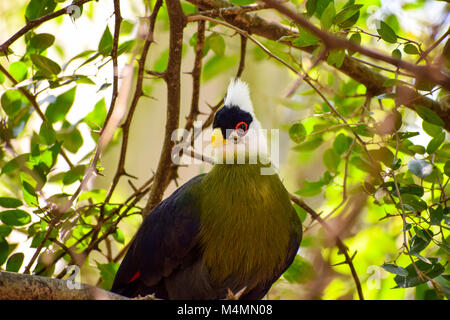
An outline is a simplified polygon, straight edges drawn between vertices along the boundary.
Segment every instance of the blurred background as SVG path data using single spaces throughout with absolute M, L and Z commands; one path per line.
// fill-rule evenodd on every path
M 245 68 L 241 78 L 248 83 L 256 115 L 265 129 L 280 128 L 280 176 L 289 192 L 303 191 L 298 194 L 316 211 L 325 215 L 332 213 L 328 220 L 330 225 L 337 230 L 352 254 L 356 253 L 353 261 L 366 299 L 421 299 L 432 292 L 430 284 L 405 289 L 393 289 L 396 285 L 392 274 L 380 267 L 384 263 L 394 261 L 399 255 L 403 241 L 401 219 L 383 219 L 387 211 L 372 194 L 361 193 L 359 188 L 367 173 L 351 165 L 348 170 L 347 191 L 353 202 L 342 203 L 344 160 L 339 165 L 334 181 L 313 188 L 304 181 L 313 183 L 324 179 L 327 166 L 322 160 L 326 150 L 330 148 L 339 130 L 323 131 L 320 140 L 310 140 L 310 147 L 295 148 L 299 145 L 290 138 L 289 129 L 301 120 L 308 133 L 314 131 L 315 125 L 322 123 L 315 111 L 323 105 L 323 100 L 304 83 L 299 84 L 292 96 L 285 98 L 297 79 L 296 75 L 269 57 L 252 42 L 248 40 Z M 111 99 L 113 75 L 111 62 L 104 59 L 80 66 L 82 59 L 65 64 L 72 58 L 86 50 L 96 50 L 107 25 L 114 31 L 113 2 L 101 0 L 84 4 L 82 16 L 73 20 L 66 16 L 59 17 L 38 27 L 34 32 L 54 34 L 56 43 L 47 50 L 47 57 L 63 65 L 63 73 L 68 75 L 77 72 L 88 76 L 95 84 L 78 84 L 74 102 L 66 118 L 72 124 L 77 123 L 82 139 L 79 149 L 68 154 L 74 163 L 89 163 L 86 157 L 96 146 L 89 126 L 81 121 L 91 112 L 96 104 L 103 99 L 108 107 Z M 299 254 L 302 258 L 286 277 L 280 278 L 268 294 L 267 299 L 357 299 L 353 278 L 347 264 L 339 264 L 344 260 L 322 227 L 298 208 L 306 230 Z M 166 87 L 164 81 L 147 76 L 143 83 L 145 94 L 151 97 L 140 99 L 132 123 L 125 167 L 128 173 L 136 177 L 131 183 L 137 186 L 145 182 L 157 167 L 163 140 L 166 114 Z M 365 2 L 357 25 L 370 33 L 376 33 L 375 20 L 390 21 L 390 25 L 399 35 L 416 40 L 427 49 L 435 40 L 430 36 L 436 28 L 446 31 L 449 25 L 448 4 L 444 1 L 388 1 L 370 0 Z M 208 24 L 206 35 L 219 34 L 225 41 L 222 55 L 209 49 L 203 59 L 202 82 L 200 94 L 200 112 L 210 113 L 209 105 L 216 105 L 224 95 L 229 81 L 236 73 L 240 57 L 240 37 L 233 31 L 224 27 Z M 308 70 L 310 77 L 322 84 L 321 90 L 331 98 L 336 105 L 340 103 L 354 109 L 364 103 L 365 87 L 348 78 L 323 62 L 309 70 L 313 62 L 310 55 L 264 39 L 257 38 L 277 55 Z M 181 109 L 179 127 L 183 129 L 190 106 L 192 91 L 192 77 L 189 73 L 193 68 L 195 53 L 191 39 L 197 30 L 196 24 L 187 24 L 184 34 L 181 86 Z M 156 23 L 155 42 L 151 46 L 146 63 L 148 70 L 163 71 L 167 64 L 169 27 L 164 6 Z M 28 0 L 0 1 L 0 42 L 4 41 L 23 26 Z M 148 1 L 130 0 L 121 2 L 121 12 L 124 19 L 120 42 L 137 38 L 139 23 L 149 14 Z M 112 141 L 101 157 L 102 175 L 97 176 L 90 188 L 107 190 L 116 171 L 120 150 L 120 132 L 116 132 Z M 410 109 L 402 109 L 403 130 L 420 132 L 410 140 L 416 145 L 426 146 L 432 138 L 423 131 L 421 119 Z M 98 265 L 105 263 L 105 257 L 94 250 L 82 269 L 81 282 L 97 284 L 103 270 Z M 29 139 L 33 132 L 39 132 L 41 121 L 34 112 L 23 131 L 13 142 L 18 153 L 30 152 Z M 120 223 L 125 243 L 113 242 L 112 253 L 117 253 L 130 241 L 141 222 L 140 215 L 132 215 Z M 14 251 L 24 253 L 26 263 L 36 250 L 30 247 L 32 239 L 24 233 L 14 230 L 8 237 L 8 242 L 18 244 Z M 180 168 L 178 184 L 182 184 L 195 175 L 210 170 L 210 164 L 202 163 Z M 39 95 L 38 102 L 43 110 L 63 92 L 67 91 L 70 86 L 48 89 Z M 110 202 L 121 203 L 134 191 L 125 176 L 120 181 Z M 6 57 L 0 57 L 0 63 L 6 67 L 19 60 L 26 48 L 24 40 L 19 40 L 12 45 L 14 53 Z M 64 185 L 48 182 L 41 193 L 49 195 L 61 192 L 74 193 L 79 184 Z M 362 44 L 390 52 L 397 46 L 363 34 Z M 2 175 L 0 186 L 0 195 L 10 195 L 15 192 L 9 179 Z M 133 58 L 132 52 L 119 56 L 119 76 L 127 63 Z M 289 24 L 269 9 L 257 13 L 264 17 Z M 53 172 L 65 172 L 70 169 L 65 162 L 59 159 Z M 377 121 L 381 121 L 386 114 L 376 109 L 371 116 Z M 195 7 L 182 0 L 184 11 L 194 13 Z M 400 265 L 407 265 L 410 257 L 402 256 L 396 262 Z M 164 195 L 170 194 L 178 187 L 172 181 Z M 66 263 L 61 260 L 56 266 L 55 275 L 65 267 Z M 339 97 L 339 93 L 357 97 L 348 102 Z M 299 0 L 291 2 L 298 8 L 304 8 L 304 2 Z M 386 110 L 393 109 L 393 102 L 384 100 Z M 340 8 L 345 1 L 336 1 L 336 6 Z M 0 93 L 8 88 L 4 83 L 0 88 Z M 199 120 L 206 119 L 207 115 L 200 115 Z M 437 91 L 429 95 L 436 98 Z M 146 197 L 140 203 L 145 205 Z

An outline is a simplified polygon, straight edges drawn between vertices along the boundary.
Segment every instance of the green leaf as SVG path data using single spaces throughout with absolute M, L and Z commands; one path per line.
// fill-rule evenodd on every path
M 209 46 L 213 51 L 216 55 L 220 56 L 224 56 L 225 52 L 225 48 L 226 46 L 225 42 L 223 38 L 220 34 L 216 33 L 212 33 L 207 39 Z
M 84 200 L 91 199 L 95 202 L 103 202 L 105 199 L 107 191 L 104 189 L 95 189 L 81 193 L 78 199 L 78 201 L 82 201 Z
M 6 269 L 6 271 L 13 272 L 18 272 L 20 268 L 22 265 L 24 258 L 24 254 L 20 252 L 21 253 L 16 253 L 10 256 L 7 262 Z
M 353 33 L 348 40 L 358 45 L 362 44 L 361 43 L 361 35 L 358 31 L 357 33 Z M 353 55 L 355 52 L 348 50 L 348 54 L 351 55 Z
M 424 147 L 421 145 L 412 145 L 408 147 L 408 150 L 410 150 L 414 152 L 415 153 L 423 155 L 426 152 L 425 147 Z
M 56 133 L 53 128 L 51 123 L 49 121 L 46 121 L 42 122 L 39 133 L 39 135 L 43 140 L 43 142 L 47 145 L 52 145 L 55 143 L 56 137 Z
M 420 178 L 426 177 L 426 176 L 430 175 L 433 170 L 433 168 L 431 164 L 424 160 L 410 160 L 408 164 L 408 169 L 414 174 Z
M 342 133 L 338 134 L 340 135 L 337 135 L 333 143 L 333 148 L 337 153 L 337 154 L 341 155 L 348 151 L 349 148 L 353 140 L 353 139 L 349 137 Z
M 2 169 L 1 174 L 5 174 L 13 171 L 17 169 L 22 167 L 28 159 L 29 158 L 29 154 L 22 154 L 11 160 L 4 165 Z
M 426 230 L 415 227 L 414 228 L 416 234 L 412 237 L 411 242 L 411 251 L 412 253 L 416 253 L 418 254 L 427 247 L 430 242 L 432 238 L 432 235 L 431 230 Z
M 443 208 L 440 204 L 435 208 L 431 207 L 428 209 L 430 217 L 430 224 L 433 225 L 440 225 L 441 222 L 443 218 Z
M 378 34 L 380 35 L 383 40 L 389 43 L 396 43 L 397 41 L 397 36 L 394 30 L 387 24 L 383 21 L 379 21 L 379 26 L 377 29 Z
M 110 31 L 108 26 L 107 25 L 98 45 L 98 51 L 101 55 L 106 56 L 110 55 L 113 45 L 113 37 Z
M 302 152 L 311 151 L 317 149 L 323 142 L 323 138 L 319 136 L 314 136 L 302 143 L 293 148 L 293 150 Z
M 427 209 L 427 205 L 426 202 L 415 195 L 406 193 L 401 195 L 403 206 L 410 211 L 414 211 L 418 213 Z M 402 204 L 398 203 L 398 207 L 400 208 Z
M 0 197 L 0 206 L 6 208 L 16 208 L 22 205 L 23 205 L 22 201 L 18 199 L 14 198 L 6 197 Z
M 421 197 L 424 195 L 424 191 L 423 187 L 420 186 L 415 184 L 410 184 L 412 185 L 403 185 L 399 186 L 399 190 L 400 194 L 412 194 Z M 394 195 L 398 197 L 397 193 L 395 192 L 394 191 Z
M 404 52 L 411 55 L 415 55 L 419 54 L 419 52 L 416 46 L 410 43 L 409 43 L 405 45 L 403 49 Z
M 372 128 L 371 128 L 367 125 L 358 125 L 355 130 L 356 133 L 361 136 L 368 137 L 373 137 L 374 133 Z
M 290 283 L 304 283 L 308 282 L 317 278 L 317 275 L 311 263 L 302 257 L 298 255 L 296 255 L 292 263 L 287 270 L 283 273 L 283 277 Z
M 36 34 L 31 38 L 29 42 L 29 46 L 37 52 L 39 53 L 45 50 L 51 46 L 52 46 L 55 40 L 55 38 L 52 34 L 46 33 L 39 33 L 41 34 Z
M 341 159 L 339 155 L 334 149 L 330 148 L 325 151 L 323 155 L 323 162 L 326 167 L 330 172 L 335 173 L 337 172 L 337 169 Z
M 217 76 L 217 74 L 221 74 L 235 66 L 238 61 L 238 55 L 228 56 L 221 56 L 213 55 L 205 64 L 202 74 L 202 80 L 205 82 Z
M 69 130 L 65 132 L 61 132 L 57 134 L 57 136 L 58 140 L 63 141 L 63 147 L 67 149 L 69 151 L 73 153 L 76 153 L 80 148 L 83 144 L 83 139 L 81 134 L 79 130 L 75 127 L 73 127 L 72 130 Z
M 369 152 L 373 158 L 377 161 L 383 162 L 386 166 L 390 167 L 391 166 L 393 161 L 394 161 L 394 154 L 386 147 L 382 147 L 378 149 L 373 149 L 369 151 Z
M 398 132 L 399 139 L 402 141 L 408 139 L 412 137 L 420 135 L 419 134 L 419 132 Z
M 373 175 L 376 175 L 381 169 L 380 165 L 377 163 L 371 163 L 361 157 L 357 156 L 351 158 L 350 163 L 358 169 L 369 173 Z
M 444 127 L 445 125 L 444 121 L 432 110 L 426 107 L 424 107 L 419 105 L 415 105 L 414 108 L 418 115 L 424 120 L 431 124 L 438 125 L 436 126 Z
M 129 41 L 124 41 L 124 42 L 119 44 L 117 51 L 117 54 L 118 56 L 124 53 L 126 53 L 131 52 L 131 51 L 134 47 L 136 44 L 136 40 L 127 40 Z
M 350 28 L 352 26 L 357 22 L 360 16 L 360 12 L 358 11 L 352 16 L 348 19 L 339 24 L 338 26 L 342 29 Z
M 93 109 L 83 120 L 90 128 L 94 130 L 98 130 L 101 129 L 105 121 L 107 113 L 106 104 L 104 98 L 100 99 L 95 105 Z
M 249 5 L 255 2 L 255 0 L 230 0 L 231 3 L 235 5 L 240 6 Z
M 387 79 L 383 82 L 383 86 L 386 87 L 391 87 L 395 85 L 401 85 L 405 84 L 405 82 L 399 79 L 398 79 L 390 78 L 392 79 Z
M 114 239 L 118 242 L 122 244 L 126 243 L 125 242 L 125 239 L 123 234 L 119 228 L 117 228 L 115 232 L 113 234 Z
M 399 266 L 398 266 L 391 264 L 384 264 L 380 266 L 385 270 L 391 273 L 405 277 L 409 275 L 408 274 L 407 270 Z
M 450 177 L 450 160 L 447 160 L 444 166 L 444 173 L 448 176 Z
M 304 209 L 297 205 L 297 204 L 294 203 L 292 204 L 294 208 L 295 209 L 298 216 L 302 223 L 304 222 L 307 216 L 307 212 Z
M 320 20 L 321 25 L 322 29 L 328 30 L 331 26 L 333 24 L 333 20 L 336 14 L 333 0 L 332 2 L 330 2 L 322 14 Z
M 316 10 L 317 4 L 317 0 L 307 0 L 306 4 L 305 5 L 307 11 L 307 15 L 311 17 L 315 12 Z
M 96 261 L 97 266 L 100 271 L 100 275 L 102 280 L 101 287 L 106 290 L 110 290 L 112 286 L 114 280 L 115 274 L 116 274 L 119 267 L 119 264 L 113 262 L 105 264 L 101 264 L 97 262 Z
M 38 199 L 33 187 L 26 181 L 22 179 L 22 189 L 23 197 L 25 201 L 29 206 L 34 207 L 38 206 L 38 203 L 39 205 Z
M 438 126 L 427 122 L 426 120 L 422 121 L 422 127 L 425 132 L 430 136 L 432 137 L 436 137 L 440 135 L 442 133 L 443 129 L 441 126 Z
M 317 17 L 318 18 L 320 19 L 323 13 L 326 9 L 328 6 L 330 2 L 334 2 L 334 0 L 317 0 L 316 8 L 315 13 Z
M 17 61 L 12 63 L 9 65 L 9 71 L 14 78 L 19 82 L 20 82 L 26 79 L 27 77 L 28 68 L 26 64 L 21 61 Z
M 297 38 L 292 41 L 292 44 L 297 47 L 304 47 L 316 45 L 319 43 L 319 39 L 313 34 L 309 31 L 303 28 L 299 27 L 298 26 L 299 35 Z
M 316 181 L 312 182 L 305 180 L 303 182 L 303 188 L 295 192 L 295 194 L 305 197 L 312 197 L 317 195 L 321 193 L 322 192 L 322 188 L 324 184 L 323 181 Z
M 169 51 L 168 49 L 167 49 L 163 51 L 160 56 L 155 62 L 153 68 L 154 71 L 159 72 L 164 72 L 166 68 L 168 63 Z
M 18 209 L 11 209 L 13 210 L 8 210 L 1 212 L 0 213 L 0 220 L 5 224 L 11 226 L 22 226 L 27 224 L 31 222 L 31 217 L 29 213 L 25 211 Z
M 403 288 L 414 287 L 420 284 L 428 281 L 427 279 L 420 277 L 417 273 L 413 264 L 411 264 L 405 268 L 408 273 L 407 277 L 397 275 L 394 280 L 399 288 Z M 444 268 L 441 264 L 437 262 L 437 258 L 429 258 L 431 265 L 425 262 L 420 260 L 415 262 L 417 268 L 429 278 L 433 279 L 438 276 L 444 272 Z
M 72 184 L 77 181 L 83 178 L 86 168 L 86 166 L 84 165 L 78 165 L 66 172 L 63 177 L 63 181 L 62 181 L 64 185 L 68 185 Z
M 25 15 L 26 19 L 31 20 L 32 20 L 36 19 L 53 12 L 56 6 L 56 2 L 53 0 L 31 0 L 28 4 L 26 8 Z
M 61 71 L 61 68 L 57 63 L 50 59 L 41 55 L 37 54 L 30 54 L 30 56 L 31 60 L 36 67 L 46 75 L 49 76 L 54 76 L 58 75 Z
M 332 49 L 329 53 L 329 54 L 327 58 L 327 63 L 331 65 L 334 65 L 339 68 L 340 67 L 341 67 L 345 58 L 345 50 L 341 49 Z
M 11 232 L 12 230 L 12 228 L 6 225 L 2 224 L 0 226 L 0 239 L 7 237 Z
M 289 135 L 292 141 L 293 141 L 296 143 L 300 143 L 304 141 L 306 137 L 306 130 L 303 124 L 299 123 L 296 123 L 292 125 L 289 130 Z
M 0 266 L 5 263 L 8 257 L 9 253 L 9 246 L 6 240 L 2 238 L 0 238 Z
M 9 89 L 4 92 L 0 100 L 3 109 L 8 116 L 13 117 L 19 113 L 22 107 L 22 96 L 20 92 L 18 90 L 14 89 Z
M 50 123 L 53 123 L 64 120 L 66 115 L 69 111 L 73 104 L 75 96 L 76 91 L 76 87 L 72 87 L 74 88 L 70 89 L 57 97 L 55 102 L 51 103 L 47 108 L 45 112 L 45 116 Z
M 349 6 L 345 7 L 335 16 L 334 21 L 335 24 L 339 25 L 343 23 L 359 12 L 359 10 L 364 6 L 361 4 L 354 4 Z
M 443 143 L 445 139 L 445 132 L 441 132 L 438 136 L 434 137 L 428 144 L 426 150 L 428 154 L 433 154 Z
M 401 51 L 398 49 L 394 49 L 391 54 L 392 57 L 400 60 L 402 56 Z

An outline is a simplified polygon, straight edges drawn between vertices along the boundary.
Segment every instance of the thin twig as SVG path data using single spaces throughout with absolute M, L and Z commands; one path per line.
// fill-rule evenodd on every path
M 8 53 L 8 50 L 12 43 L 13 43 L 22 36 L 26 34 L 30 30 L 40 25 L 45 22 L 53 19 L 59 16 L 66 14 L 75 14 L 74 10 L 81 10 L 81 7 L 86 3 L 93 0 L 80 0 L 74 2 L 66 7 L 36 19 L 26 22 L 28 23 L 7 40 L 0 46 L 0 52 Z
M 362 290 L 361 284 L 355 269 L 352 260 L 354 258 L 349 256 L 347 247 L 329 225 L 310 207 L 302 200 L 297 196 L 293 194 L 290 194 L 290 199 L 296 204 L 302 208 L 311 215 L 311 217 L 319 222 L 330 235 L 334 238 L 336 242 L 336 246 L 339 248 L 340 252 L 344 255 L 346 264 L 348 264 L 353 278 L 355 283 L 358 294 L 360 300 L 364 300 L 364 296 Z

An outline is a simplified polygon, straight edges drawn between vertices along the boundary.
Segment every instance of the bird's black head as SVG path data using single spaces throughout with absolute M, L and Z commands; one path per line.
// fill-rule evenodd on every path
M 228 139 L 229 136 L 234 129 L 239 135 L 245 135 L 245 134 L 253 121 L 253 117 L 251 113 L 241 109 L 235 105 L 230 105 L 222 107 L 215 115 L 213 125 L 213 129 L 220 128 L 224 139 Z

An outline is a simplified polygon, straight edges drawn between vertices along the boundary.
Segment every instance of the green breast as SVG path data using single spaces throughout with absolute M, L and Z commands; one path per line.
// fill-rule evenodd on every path
M 301 232 L 298 218 L 290 202 L 288 194 L 277 175 L 260 175 L 261 165 L 228 165 L 224 164 L 214 166 L 210 173 L 205 176 L 202 182 L 202 200 L 200 242 L 204 250 L 203 261 L 210 271 L 211 281 L 217 284 L 223 283 L 224 280 L 231 276 L 240 282 L 254 281 L 259 282 L 273 279 L 275 273 L 284 265 L 291 237 L 294 232 Z

